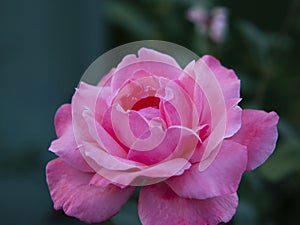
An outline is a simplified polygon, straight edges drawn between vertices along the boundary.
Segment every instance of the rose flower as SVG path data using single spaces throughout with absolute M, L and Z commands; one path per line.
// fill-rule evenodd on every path
M 263 163 L 274 150 L 277 138 L 277 127 L 278 117 L 276 113 L 256 110 L 243 110 L 237 105 L 240 101 L 240 82 L 234 72 L 224 67 L 213 56 L 204 56 L 196 61 L 191 61 L 183 70 L 171 56 L 149 49 L 141 48 L 137 55 L 129 54 L 95 86 L 81 82 L 74 95 L 71 104 L 64 104 L 57 110 L 55 118 L 55 127 L 58 138 L 51 143 L 50 150 L 59 157 L 49 162 L 46 169 L 47 181 L 55 210 L 62 210 L 67 214 L 88 223 L 102 222 L 114 216 L 131 196 L 138 186 L 141 186 L 138 205 L 139 217 L 143 225 L 161 225 L 174 224 L 197 225 L 216 224 L 229 221 L 235 213 L 238 202 L 237 190 L 243 173 L 254 169 Z

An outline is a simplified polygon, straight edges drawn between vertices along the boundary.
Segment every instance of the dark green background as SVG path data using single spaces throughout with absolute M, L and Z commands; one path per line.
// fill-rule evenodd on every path
M 300 146 L 299 142 L 300 126 L 300 17 L 298 0 L 280 1 L 265 0 L 239 1 L 205 1 L 208 8 L 220 5 L 228 7 L 230 16 L 228 34 L 224 43 L 217 44 L 195 31 L 194 25 L 186 19 L 186 9 L 202 1 L 183 0 L 105 1 L 83 0 L 0 0 L 0 7 L 0 186 L 0 224 L 83 224 L 78 221 L 53 210 L 45 179 L 44 169 L 47 162 L 56 156 L 47 151 L 51 141 L 55 138 L 53 120 L 56 109 L 63 103 L 69 102 L 76 86 L 86 68 L 100 55 L 111 48 L 131 41 L 147 39 L 156 39 L 170 41 L 185 46 L 199 55 L 212 54 L 221 60 L 224 65 L 235 70 L 242 81 L 242 107 L 247 108 L 258 108 L 266 110 L 276 110 L 281 118 L 279 128 L 280 137 L 276 151 L 266 164 L 255 171 L 244 175 L 239 191 L 240 201 L 238 212 L 231 223 L 236 225 L 261 224 L 266 225 L 299 224 L 298 214 L 300 210 Z M 138 224 L 136 202 L 136 196 L 124 208 L 119 215 L 106 224 Z

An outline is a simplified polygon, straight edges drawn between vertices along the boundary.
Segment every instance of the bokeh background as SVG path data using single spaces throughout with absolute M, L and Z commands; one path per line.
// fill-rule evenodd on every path
M 251 0 L 246 1 L 228 0 L 224 1 L 202 0 L 126 0 L 122 1 L 70 0 L 0 0 L 0 216 L 0 223 L 5 225 L 14 224 L 84 224 L 75 219 L 65 216 L 63 212 L 54 212 L 45 179 L 44 169 L 47 162 L 56 157 L 48 151 L 49 143 L 55 138 L 53 121 L 56 109 L 63 103 L 69 102 L 79 80 L 87 67 L 99 56 L 112 48 L 128 42 L 146 39 L 156 39 L 174 42 L 187 48 L 200 55 L 211 54 L 220 59 L 223 65 L 234 69 L 242 81 L 242 107 L 263 109 L 268 111 L 275 110 L 280 115 L 279 134 L 279 141 L 275 152 L 265 164 L 253 172 L 244 175 L 239 191 L 240 203 L 236 214 L 230 225 L 264 225 L 299 224 L 300 200 L 300 30 L 300 0 Z M 140 224 L 137 214 L 137 194 L 125 206 L 117 216 L 103 224 L 126 225 Z

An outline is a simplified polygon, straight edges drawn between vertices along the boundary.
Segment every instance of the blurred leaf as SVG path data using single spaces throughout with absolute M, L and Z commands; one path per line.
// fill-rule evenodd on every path
M 245 225 L 249 225 L 258 224 L 257 220 L 258 218 L 257 212 L 255 206 L 250 202 L 246 200 L 242 199 L 239 202 L 239 203 L 236 214 L 233 220 L 235 225 L 236 224 Z
M 271 51 L 275 48 L 277 48 L 277 50 L 285 50 L 289 49 L 292 45 L 292 42 L 290 38 L 286 36 L 282 36 L 279 38 L 278 34 L 264 31 L 252 23 L 244 20 L 242 20 L 237 23 L 240 31 L 244 39 L 249 46 L 248 46 L 252 52 L 254 56 L 259 57 L 261 63 L 265 63 L 270 57 Z
M 139 8 L 133 3 L 122 1 L 111 1 L 108 5 L 108 7 L 105 13 L 108 18 L 115 24 L 119 26 L 128 31 L 138 38 L 145 39 L 155 39 L 159 37 L 158 30 L 157 30 L 153 19 L 145 12 L 140 8 Z
M 272 181 L 278 181 L 295 172 L 299 172 L 300 170 L 300 142 L 296 140 L 291 140 L 285 142 L 279 146 L 278 146 L 276 151 L 275 152 L 267 162 L 262 166 L 259 169 L 263 176 Z
M 37 169 L 38 168 L 43 168 L 45 164 L 46 160 L 48 161 L 49 160 L 49 156 L 46 151 L 46 149 L 44 153 L 39 149 L 32 147 L 33 148 L 25 149 L 27 148 L 22 149 L 16 154 L 11 154 L 11 153 L 7 151 L 3 151 L 2 154 L 3 158 L 0 158 L 0 176 L 7 177 L 11 176 L 12 175 L 19 174 L 20 171 L 24 172 L 33 171 Z M 46 158 L 45 156 L 47 156 L 47 159 Z
M 248 44 L 250 48 L 251 49 L 263 60 L 268 54 L 272 45 L 275 43 L 275 35 L 264 32 L 258 28 L 258 27 L 251 23 L 247 21 L 239 21 L 238 23 L 238 27 L 242 34 L 244 39 Z
M 285 138 L 287 140 L 296 140 L 297 138 L 297 134 L 293 128 L 290 123 L 283 118 L 280 118 L 280 121 L 278 125 L 279 136 L 282 138 Z
M 272 209 L 273 204 L 272 201 L 273 199 L 271 193 L 268 189 L 269 188 L 266 184 L 265 180 L 256 172 L 250 172 L 244 174 L 238 190 L 239 199 L 239 203 L 236 214 L 234 217 L 232 224 L 237 225 L 264 224 L 261 220 L 265 213 Z
M 141 224 L 139 220 L 138 213 L 137 201 L 133 200 L 135 199 L 130 199 L 122 208 L 118 214 L 114 217 L 111 219 L 115 225 L 139 225 Z
M 195 7 L 199 6 L 207 8 L 213 8 L 211 7 L 215 6 L 215 2 L 211 0 L 199 0 L 201 1 L 197 0 L 179 0 L 181 2 L 186 5 L 189 5 L 191 7 Z M 177 1 L 178 3 L 178 0 L 173 0 L 173 1 Z

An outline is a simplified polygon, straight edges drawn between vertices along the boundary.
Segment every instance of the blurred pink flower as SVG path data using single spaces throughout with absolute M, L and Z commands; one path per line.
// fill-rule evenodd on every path
M 243 173 L 254 169 L 264 162 L 274 150 L 277 138 L 277 129 L 278 115 L 274 112 L 269 113 L 257 110 L 242 110 L 238 105 L 240 98 L 240 82 L 233 71 L 225 68 L 213 56 L 205 56 L 196 61 L 192 61 L 183 70 L 171 56 L 152 50 L 143 48 L 138 51 L 138 56 L 128 54 L 118 66 L 114 69 L 95 87 L 82 82 L 73 97 L 71 104 L 62 105 L 57 111 L 55 118 L 55 127 L 58 138 L 51 143 L 50 150 L 60 157 L 48 163 L 46 170 L 47 180 L 55 210 L 63 209 L 67 215 L 76 217 L 87 223 L 101 222 L 115 215 L 135 191 L 136 186 L 141 186 L 138 209 L 141 222 L 145 225 L 189 224 L 194 225 L 216 224 L 229 221 L 235 213 L 238 204 L 237 189 Z
M 217 43 L 220 43 L 224 41 L 225 36 L 227 28 L 228 18 L 228 12 L 227 8 L 223 7 L 216 7 L 209 11 L 207 9 L 200 7 L 193 7 L 188 10 L 187 14 L 187 18 L 196 25 L 197 30 L 203 35 L 207 35 L 210 39 Z

